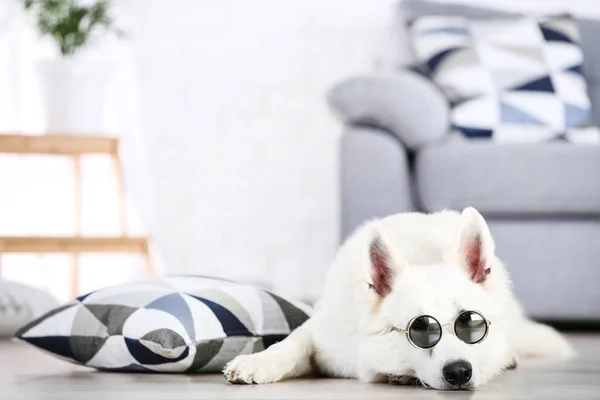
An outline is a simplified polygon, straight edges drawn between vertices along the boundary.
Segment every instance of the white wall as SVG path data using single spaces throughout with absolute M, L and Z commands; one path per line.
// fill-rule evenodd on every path
M 135 0 L 130 3 L 133 21 L 132 41 L 142 89 L 142 127 L 149 140 L 149 151 L 158 211 L 158 235 L 169 272 L 212 274 L 266 283 L 285 293 L 312 298 L 321 290 L 323 276 L 336 250 L 338 225 L 337 144 L 341 127 L 329 113 L 324 96 L 331 85 L 347 76 L 369 70 L 392 14 L 394 0 L 383 0 L 367 3 L 357 0 L 219 0 Z
M 340 128 L 327 109 L 323 96 L 331 85 L 347 76 L 369 70 L 376 55 L 381 53 L 396 0 L 218 0 L 132 0 L 129 4 L 133 25 L 131 38 L 142 90 L 142 128 L 147 135 L 157 209 L 158 239 L 162 243 L 169 272 L 212 274 L 267 283 L 288 294 L 312 298 L 320 291 L 323 276 L 336 250 L 338 222 L 337 150 Z M 527 1 L 472 0 L 471 3 L 500 4 L 532 10 L 567 5 L 580 11 L 589 8 L 599 13 L 598 1 L 531 0 Z

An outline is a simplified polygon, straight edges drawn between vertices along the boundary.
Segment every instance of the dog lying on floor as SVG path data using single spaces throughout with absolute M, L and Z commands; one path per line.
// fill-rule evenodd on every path
M 363 224 L 341 247 L 330 271 L 323 294 L 312 317 L 286 339 L 257 354 L 238 356 L 223 369 L 226 379 L 233 383 L 263 384 L 311 374 L 316 372 L 332 377 L 357 378 L 365 382 L 404 383 L 417 380 L 425 387 L 444 390 L 473 389 L 487 382 L 505 369 L 514 367 L 520 357 L 568 358 L 574 354 L 567 342 L 552 328 L 526 319 L 513 295 L 507 273 L 502 263 L 495 255 L 493 239 L 484 218 L 473 208 L 466 208 L 462 213 L 447 211 L 431 214 L 412 213 L 398 214 Z

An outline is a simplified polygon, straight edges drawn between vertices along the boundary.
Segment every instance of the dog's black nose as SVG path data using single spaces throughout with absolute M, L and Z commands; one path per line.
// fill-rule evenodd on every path
M 443 373 L 445 380 L 449 383 L 454 386 L 458 386 L 466 384 L 471 379 L 472 373 L 472 367 L 470 363 L 466 361 L 455 361 L 448 364 L 443 368 Z

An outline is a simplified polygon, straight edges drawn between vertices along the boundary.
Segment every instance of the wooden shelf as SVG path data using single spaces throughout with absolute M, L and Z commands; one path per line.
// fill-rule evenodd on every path
M 99 153 L 116 155 L 118 151 L 118 138 L 101 136 L 86 136 L 64 135 L 51 134 L 43 135 L 0 134 L 0 153 L 49 154 L 78 155 Z
M 144 237 L 34 237 L 13 236 L 9 237 L 0 237 L 0 251 L 3 253 L 84 253 L 89 252 L 142 253 L 144 254 L 148 252 L 148 239 Z
M 9 253 L 63 253 L 71 255 L 71 296 L 75 298 L 79 294 L 79 255 L 83 253 L 134 253 L 141 254 L 144 258 L 146 275 L 151 277 L 154 273 L 149 252 L 149 241 L 147 237 L 132 237 L 126 236 L 125 211 L 125 201 L 123 187 L 123 176 L 119 156 L 119 138 L 104 136 L 83 136 L 56 134 L 33 135 L 0 133 L 0 153 L 37 154 L 59 155 L 68 156 L 72 161 L 73 166 L 75 207 L 75 217 L 74 236 L 69 237 L 57 236 L 34 236 L 30 237 L 20 236 L 0 236 L 0 277 L 2 276 L 1 259 L 2 254 Z M 81 156 L 85 154 L 99 154 L 108 154 L 113 161 L 118 189 L 119 203 L 119 227 L 121 236 L 111 237 L 88 237 L 81 236 L 82 193 Z

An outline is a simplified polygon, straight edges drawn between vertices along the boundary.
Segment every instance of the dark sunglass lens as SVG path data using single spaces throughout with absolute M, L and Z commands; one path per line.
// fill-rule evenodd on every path
M 474 311 L 463 311 L 458 317 L 455 323 L 455 332 L 457 337 L 464 342 L 470 344 L 474 344 L 483 340 L 487 334 L 488 326 L 486 321 L 482 315 Z
M 412 342 L 418 347 L 426 349 L 434 346 L 441 340 L 441 327 L 438 321 L 431 316 L 423 315 L 413 320 L 409 328 L 409 336 Z

